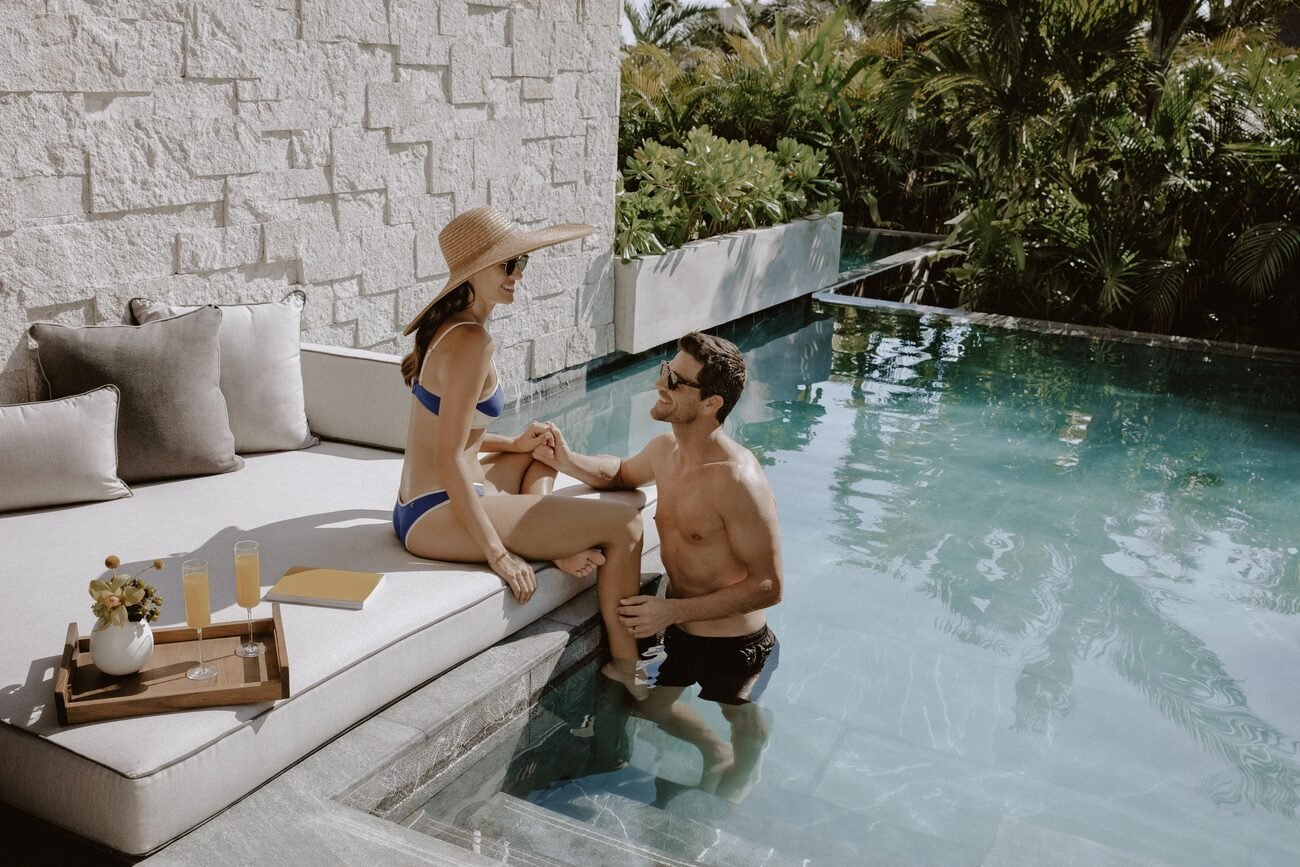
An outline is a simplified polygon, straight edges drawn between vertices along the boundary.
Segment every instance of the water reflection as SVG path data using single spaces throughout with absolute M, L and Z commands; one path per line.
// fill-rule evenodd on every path
M 1300 412 L 1300 397 L 1256 392 L 1248 363 L 1207 360 L 1181 352 L 985 331 L 942 319 L 840 308 L 834 335 L 833 379 L 846 383 L 853 415 L 849 444 L 834 472 L 835 541 L 859 569 L 905 581 L 942 603 L 946 614 L 938 627 L 958 639 L 1019 662 L 1013 725 L 1046 736 L 1074 709 L 1076 668 L 1088 660 L 1101 660 L 1227 768 L 1204 785 L 1206 794 L 1217 804 L 1247 804 L 1290 815 L 1300 806 L 1298 742 L 1250 709 L 1245 689 L 1210 646 L 1177 617 L 1191 602 L 1246 603 L 1284 616 L 1300 611 L 1300 566 L 1282 512 L 1294 508 L 1292 481 L 1277 476 Z
M 776 336 L 760 331 L 736 336 L 746 356 L 747 382 L 741 401 L 736 408 L 732 434 L 754 453 L 763 466 L 773 466 L 778 452 L 801 452 L 810 444 L 814 430 L 826 413 L 821 385 L 829 378 L 833 354 L 830 340 L 834 322 L 826 317 L 804 322 L 797 330 Z
M 603 841 L 570 863 L 604 862 L 624 844 L 650 848 L 658 854 L 694 861 L 698 853 L 722 842 L 727 843 L 702 863 L 752 863 L 747 852 L 764 850 L 757 841 L 735 837 L 724 829 L 736 806 L 745 800 L 762 777 L 761 768 L 774 717 L 758 703 L 766 678 L 760 677 L 748 693 L 754 701 L 700 702 L 684 687 L 654 687 L 646 700 L 634 701 L 623 687 L 599 675 L 596 665 L 587 665 L 559 687 L 545 693 L 530 728 L 526 747 L 515 752 L 500 784 L 500 792 L 593 827 Z M 517 845 L 542 854 L 554 835 L 532 835 L 526 830 L 501 828 Z M 710 708 L 724 721 L 719 729 L 700 711 Z M 774 653 L 763 668 L 770 674 L 778 662 Z M 475 814 L 484 812 L 481 804 L 473 805 Z

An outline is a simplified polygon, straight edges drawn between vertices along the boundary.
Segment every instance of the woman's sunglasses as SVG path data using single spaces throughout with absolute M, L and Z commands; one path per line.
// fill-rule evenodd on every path
M 517 270 L 521 275 L 528 262 L 529 256 L 527 254 L 512 258 L 503 263 L 506 276 L 512 276 Z
M 660 367 L 660 376 L 666 378 L 668 389 L 673 392 L 680 385 L 700 389 L 699 383 L 693 382 L 682 377 L 670 368 L 669 361 L 662 361 Z

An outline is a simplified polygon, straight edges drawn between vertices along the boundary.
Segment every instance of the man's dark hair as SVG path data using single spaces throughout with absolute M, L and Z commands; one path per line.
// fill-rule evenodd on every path
M 699 332 L 690 332 L 679 339 L 678 347 L 701 364 L 702 369 L 698 377 L 702 400 L 715 395 L 722 397 L 723 403 L 716 415 L 719 424 L 723 423 L 738 401 L 745 385 L 746 373 L 743 356 L 734 344 L 722 338 Z

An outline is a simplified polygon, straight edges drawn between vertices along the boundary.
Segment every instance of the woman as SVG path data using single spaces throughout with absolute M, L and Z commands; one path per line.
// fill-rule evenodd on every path
M 402 373 L 413 394 L 402 480 L 394 513 L 394 528 L 408 552 L 427 559 L 487 563 L 522 604 L 536 591 L 536 577 L 526 560 L 553 560 L 562 571 L 583 578 L 599 566 L 598 599 L 608 634 L 613 662 L 604 672 L 633 689 L 635 685 L 636 638 L 618 622 L 619 599 L 639 594 L 642 522 L 637 509 L 614 501 L 549 496 L 556 471 L 531 457 L 534 449 L 550 442 L 547 426 L 535 422 L 514 439 L 486 432 L 487 425 L 502 414 L 505 398 L 493 361 L 493 343 L 484 325 L 497 304 L 512 304 L 530 251 L 588 235 L 594 227 L 568 223 L 530 232 L 518 227 L 489 205 L 457 215 L 439 234 L 439 243 L 451 273 L 447 284 L 406 328 L 404 334 L 416 333 L 414 350 L 402 361 Z

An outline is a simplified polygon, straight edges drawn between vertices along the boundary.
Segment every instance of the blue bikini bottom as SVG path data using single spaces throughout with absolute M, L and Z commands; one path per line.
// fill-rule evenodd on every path
M 450 498 L 445 489 L 426 493 L 416 497 L 404 505 L 399 499 L 394 508 L 393 515 L 393 523 L 396 534 L 404 546 L 411 529 L 424 515 L 448 502 Z M 484 486 L 476 483 L 473 488 L 480 497 L 484 495 Z

